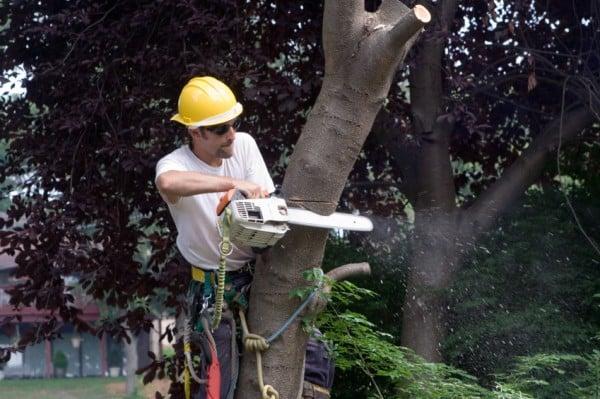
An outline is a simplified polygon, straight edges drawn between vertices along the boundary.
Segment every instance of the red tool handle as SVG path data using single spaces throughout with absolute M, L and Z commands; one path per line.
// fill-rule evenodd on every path
M 229 204 L 233 198 L 237 190 L 235 189 L 231 189 L 228 191 L 220 198 L 219 203 L 216 209 L 217 215 L 220 216 L 224 210 Z

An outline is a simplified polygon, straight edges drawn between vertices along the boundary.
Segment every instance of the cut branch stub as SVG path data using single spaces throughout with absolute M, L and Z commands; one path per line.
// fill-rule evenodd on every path
M 401 19 L 396 24 L 391 31 L 389 36 L 391 41 L 391 45 L 397 47 L 402 46 L 410 40 L 415 34 L 419 32 L 421 28 L 431 20 L 431 15 L 427 9 L 421 5 L 417 5 L 411 10 L 403 15 Z

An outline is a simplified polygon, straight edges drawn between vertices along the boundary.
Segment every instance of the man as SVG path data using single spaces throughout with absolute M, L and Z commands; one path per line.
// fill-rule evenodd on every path
M 178 103 L 178 113 L 171 119 L 186 126 L 190 144 L 181 147 L 161 159 L 156 166 L 156 184 L 161 195 L 167 204 L 178 231 L 176 245 L 185 262 L 191 267 L 195 280 L 208 279 L 208 273 L 216 271 L 220 255 L 218 244 L 221 240 L 217 227 L 216 207 L 223 192 L 236 188 L 251 198 L 262 198 L 274 192 L 274 185 L 255 141 L 249 134 L 236 131 L 238 126 L 238 118 L 244 109 L 230 89 L 223 83 L 213 77 L 198 77 L 190 80 L 181 91 Z M 233 393 L 236 378 L 231 376 L 231 364 L 236 362 L 237 353 L 234 349 L 225 350 L 235 332 L 234 324 L 231 320 L 229 326 L 221 325 L 214 333 L 218 351 L 222 377 L 221 386 L 221 398 L 229 398 Z M 251 282 L 251 270 L 256 256 L 250 248 L 234 246 L 232 253 L 227 256 L 226 268 L 228 280 L 235 289 L 241 290 Z M 317 393 L 325 391 L 320 386 L 331 387 L 333 375 L 331 362 L 321 360 L 326 356 L 319 344 L 310 346 L 307 355 L 307 365 L 316 357 L 319 361 L 315 369 L 306 371 L 306 376 L 313 376 Z
M 263 197 L 274 191 L 274 186 L 262 157 L 254 139 L 247 133 L 236 132 L 237 120 L 243 109 L 229 88 L 213 77 L 192 78 L 182 90 L 178 104 L 179 113 L 171 119 L 186 126 L 190 142 L 162 158 L 156 166 L 156 184 L 162 196 L 166 201 L 178 231 L 177 247 L 185 260 L 194 266 L 206 270 L 216 270 L 219 258 L 217 220 L 216 209 L 221 193 L 236 188 L 252 198 Z M 232 254 L 228 256 L 227 271 L 235 271 L 256 257 L 249 248 L 234 247 Z

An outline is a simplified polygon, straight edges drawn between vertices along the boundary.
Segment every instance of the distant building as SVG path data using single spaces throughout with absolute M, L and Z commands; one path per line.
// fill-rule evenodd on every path
M 65 376 L 108 376 L 108 352 L 118 345 L 105 335 L 100 339 L 90 334 L 78 334 L 70 324 L 64 324 L 61 333 L 64 339 L 45 342 L 27 347 L 23 353 L 13 354 L 10 361 L 4 368 L 4 373 L 7 378 L 31 378 L 40 377 L 49 378 L 54 375 L 52 360 L 54 352 L 61 351 L 66 355 L 68 362 Z M 34 327 L 34 323 L 43 322 L 49 313 L 47 310 L 39 310 L 34 307 L 26 307 L 15 310 L 9 303 L 9 296 L 6 291 L 17 283 L 11 275 L 17 267 L 13 257 L 4 254 L 0 256 L 0 322 L 6 317 L 19 314 L 22 318 L 21 322 L 8 324 L 0 329 L 0 346 L 8 346 L 17 342 L 23 334 Z M 81 318 L 88 322 L 95 322 L 100 316 L 100 308 L 92 302 L 86 303 L 86 298 L 76 298 L 82 313 Z

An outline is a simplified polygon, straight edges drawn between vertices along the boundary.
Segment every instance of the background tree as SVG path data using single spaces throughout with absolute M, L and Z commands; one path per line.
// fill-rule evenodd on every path
M 576 5 L 554 2 L 542 4 L 526 1 L 511 2 L 461 3 L 449 0 L 436 3 L 435 22 L 420 43 L 409 73 L 411 122 L 400 117 L 402 108 L 397 105 L 381 116 L 379 142 L 389 149 L 392 161 L 403 178 L 401 189 L 415 213 L 415 228 L 411 243 L 411 255 L 403 313 L 402 342 L 429 360 L 442 360 L 441 347 L 446 328 L 447 303 L 445 294 L 470 249 L 475 247 L 481 234 L 494 227 L 496 218 L 513 207 L 529 186 L 537 181 L 551 179 L 553 172 L 544 169 L 557 147 L 578 138 L 598 142 L 597 131 L 591 130 L 597 108 L 597 41 L 592 27 L 580 24 L 580 19 L 597 20 L 597 5 L 581 1 Z M 405 92 L 400 91 L 397 97 L 406 98 Z M 401 137 L 397 131 L 410 133 Z

